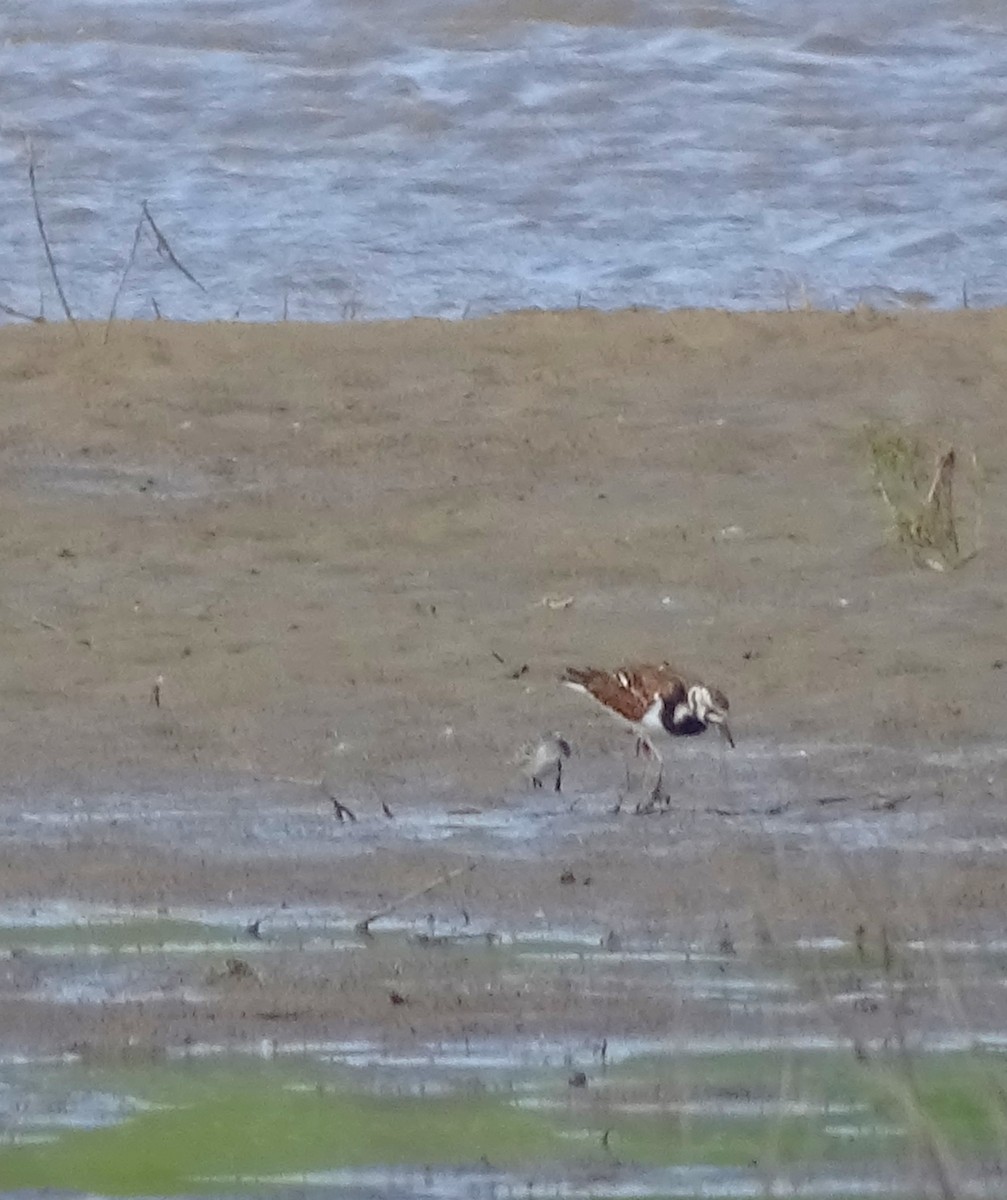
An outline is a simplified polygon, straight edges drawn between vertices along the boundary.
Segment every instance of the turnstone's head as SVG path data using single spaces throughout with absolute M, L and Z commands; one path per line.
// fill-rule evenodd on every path
M 688 689 L 688 706 L 697 719 L 705 725 L 716 725 L 733 749 L 735 745 L 727 720 L 729 705 L 728 699 L 719 689 L 701 684 L 695 684 Z

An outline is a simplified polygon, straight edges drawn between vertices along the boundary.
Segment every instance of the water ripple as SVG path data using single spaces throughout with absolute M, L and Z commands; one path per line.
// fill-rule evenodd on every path
M 974 303 L 1005 302 L 1007 289 L 997 265 L 1007 253 L 1007 158 L 1002 154 L 1005 19 L 999 7 L 982 1 L 835 5 L 777 0 L 666 5 L 485 0 L 383 4 L 298 2 L 19 0 L 0 19 L 0 215 L 10 248 L 0 301 L 24 309 L 36 305 L 40 286 L 55 311 L 27 194 L 21 138 L 33 137 L 49 229 L 72 303 L 80 315 L 104 316 L 126 257 L 140 201 L 146 198 L 178 250 L 208 287 L 204 297 L 145 244 L 119 307 L 122 315 L 151 315 L 151 296 L 169 317 L 275 319 L 283 309 L 307 319 L 474 313 L 530 305 L 781 306 L 796 294 L 822 304 L 960 302 L 963 280 Z

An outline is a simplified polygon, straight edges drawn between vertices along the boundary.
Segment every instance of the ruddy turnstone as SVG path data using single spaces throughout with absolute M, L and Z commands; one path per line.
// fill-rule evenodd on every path
M 522 772 L 530 781 L 534 789 L 542 788 L 546 779 L 552 776 L 556 793 L 562 790 L 563 761 L 571 756 L 571 745 L 561 734 L 554 732 L 543 736 L 539 741 L 526 744 L 519 751 L 516 760 L 522 768 Z
M 733 749 L 734 743 L 727 720 L 729 702 L 722 692 L 673 668 L 668 662 L 657 664 L 637 664 L 610 671 L 594 668 L 567 668 L 562 681 L 569 687 L 592 697 L 612 715 L 636 734 L 638 753 L 642 746 L 660 763 L 658 778 L 652 793 L 652 802 L 657 803 L 661 797 L 663 758 L 654 744 L 655 735 L 671 737 L 699 735 L 715 724 Z

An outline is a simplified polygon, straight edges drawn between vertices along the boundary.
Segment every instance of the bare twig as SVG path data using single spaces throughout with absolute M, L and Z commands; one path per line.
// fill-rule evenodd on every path
M 956 463 L 955 448 L 950 448 L 938 458 L 933 478 L 926 499 L 927 514 L 931 517 L 933 526 L 932 537 L 944 540 L 952 549 L 956 558 L 960 556 L 960 548 L 956 530 L 952 494 L 953 479 Z
M 973 548 L 972 557 L 979 553 L 981 543 L 983 508 L 981 502 L 981 488 L 984 481 L 984 477 L 979 464 L 977 455 L 974 450 L 971 455 L 971 459 L 973 478 L 973 484 L 976 495 L 975 516 L 975 526 L 973 540 Z
M 891 514 L 898 540 L 908 549 L 915 564 L 939 571 L 962 566 L 975 557 L 978 551 L 982 509 L 980 493 L 982 478 L 975 455 L 972 462 L 971 505 L 975 515 L 976 537 L 967 551 L 959 540 L 960 521 L 954 506 L 954 482 L 958 460 L 953 447 L 938 453 L 932 471 L 925 465 L 929 452 L 925 443 L 894 428 L 880 428 L 872 435 L 870 447 L 877 487 Z
M 365 917 L 356 923 L 354 929 L 355 933 L 366 935 L 370 933 L 369 925 L 376 920 L 392 914 L 404 905 L 423 896 L 428 894 L 459 876 L 475 869 L 476 863 L 470 863 L 443 873 L 431 882 L 402 896 L 389 905 Z
M 907 793 L 880 800 L 876 803 L 871 805 L 871 811 L 878 812 L 895 812 L 904 803 L 910 800 L 912 797 L 911 793 Z
M 789 810 L 793 803 L 792 801 L 783 801 L 765 808 L 752 807 L 742 808 L 710 807 L 692 811 L 698 811 L 722 817 L 749 816 L 774 816 L 781 815 Z
M 901 1089 L 891 1080 L 886 1081 L 890 1091 L 916 1126 L 924 1152 L 929 1160 L 942 1200 L 957 1200 L 961 1193 L 955 1182 L 956 1166 L 949 1147 L 936 1121 L 928 1114 L 922 1089 L 919 1083 L 905 1028 L 905 992 L 894 979 L 895 960 L 886 926 L 881 926 L 882 960 L 882 978 L 888 994 L 888 1001 L 895 1037 L 895 1055 L 901 1074 Z
M 205 288 L 185 266 L 178 259 L 166 238 L 157 225 L 150 212 L 146 199 L 142 204 L 142 213 L 149 225 L 156 239 L 156 247 L 159 254 L 163 254 L 181 273 L 203 292 L 206 292 Z
M 46 323 L 46 319 L 43 314 L 33 315 L 25 313 L 13 307 L 0 302 L 0 312 L 14 318 L 38 324 Z
M 142 212 L 136 226 L 131 249 L 125 266 L 114 294 L 104 333 L 103 344 L 107 344 L 112 324 L 115 317 L 117 306 L 129 272 L 134 262 L 142 233 L 145 217 Z
M 33 149 L 30 142 L 28 148 L 28 177 L 36 221 L 49 269 L 65 315 L 72 327 L 79 342 L 83 342 L 83 337 L 71 310 L 60 280 L 45 227 L 38 196 L 36 181 L 36 166 Z
M 36 616 L 32 616 L 30 619 L 33 623 L 48 631 L 60 633 L 65 635 L 65 631 L 58 626 L 47 622 Z
M 893 1050 L 894 1055 L 877 1054 L 851 1027 L 841 1008 L 835 1004 L 822 968 L 815 973 L 815 981 L 825 1008 L 844 1037 L 848 1039 L 855 1060 L 867 1070 L 875 1083 L 902 1111 L 919 1147 L 927 1158 L 940 1200 L 958 1200 L 962 1193 L 956 1182 L 958 1166 L 947 1140 L 931 1112 L 916 1070 L 916 1063 L 906 1027 L 908 1008 L 908 986 L 911 976 L 886 925 L 882 923 L 879 930 L 880 982 L 885 992 L 892 1033 L 883 1039 L 884 1051 Z M 852 895 L 863 895 L 863 889 L 846 856 L 840 853 L 833 859 L 839 874 L 850 887 Z M 860 922 L 854 932 L 856 954 L 861 968 L 868 965 L 867 926 Z
M 767 807 L 728 808 L 720 806 L 707 807 L 696 811 L 724 817 L 747 816 L 775 816 L 784 814 L 800 802 L 810 807 L 816 805 L 823 808 L 846 803 L 871 800 L 871 796 L 835 795 L 812 797 L 805 800 L 784 800 Z M 888 812 L 895 811 L 904 803 L 912 798 L 911 792 L 890 797 L 875 796 L 869 806 L 869 812 Z

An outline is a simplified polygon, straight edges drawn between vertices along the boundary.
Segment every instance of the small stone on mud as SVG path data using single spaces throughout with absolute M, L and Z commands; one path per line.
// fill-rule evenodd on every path
M 570 1077 L 567 1084 L 572 1088 L 582 1088 L 586 1087 L 588 1082 L 586 1074 L 582 1071 L 575 1071 Z

